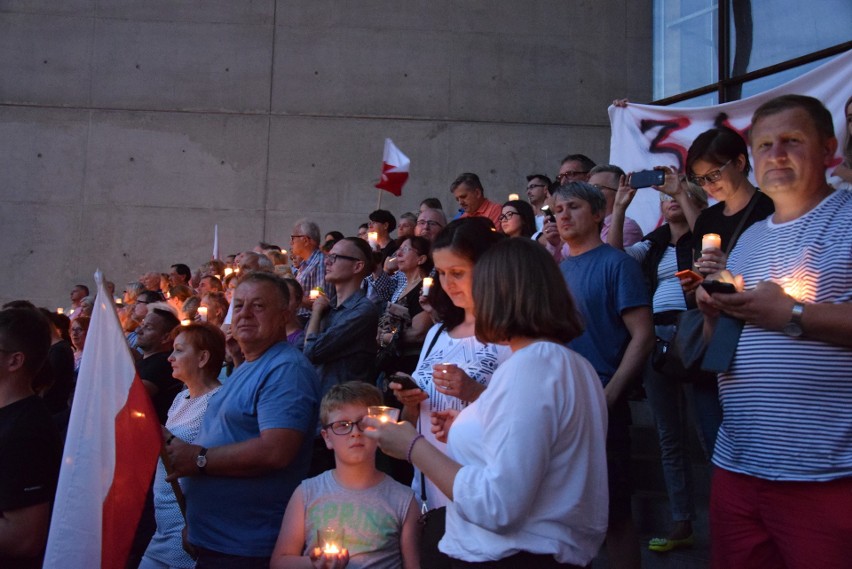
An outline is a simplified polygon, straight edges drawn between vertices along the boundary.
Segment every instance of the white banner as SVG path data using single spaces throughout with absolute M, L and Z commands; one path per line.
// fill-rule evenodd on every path
M 765 101 L 783 94 L 801 94 L 819 98 L 832 114 L 839 146 L 834 165 L 828 169 L 829 181 L 839 186 L 840 179 L 831 177 L 832 170 L 842 162 L 842 154 L 847 132 L 844 104 L 852 94 L 852 50 L 847 52 L 785 84 L 748 98 L 715 106 L 690 108 L 643 105 L 630 103 L 625 107 L 610 106 L 608 110 L 612 129 L 610 162 L 619 166 L 627 172 L 643 170 L 663 165 L 674 166 L 682 171 L 685 164 L 687 151 L 693 140 L 704 131 L 717 126 L 727 126 L 746 136 L 753 112 Z M 645 189 L 638 192 L 627 213 L 647 232 L 657 226 L 660 217 L 658 194 L 652 189 Z

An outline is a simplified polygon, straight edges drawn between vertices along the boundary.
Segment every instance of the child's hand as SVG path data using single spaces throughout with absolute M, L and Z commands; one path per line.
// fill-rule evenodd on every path
M 440 442 L 446 443 L 449 431 L 453 422 L 460 412 L 459 410 L 449 409 L 448 410 L 432 412 L 431 417 L 432 426 L 431 429 L 432 432 Z
M 336 554 L 323 553 L 319 547 L 315 547 L 311 552 L 310 558 L 314 568 L 317 569 L 344 569 L 348 564 L 349 558 L 348 549 L 343 548 L 340 553 Z

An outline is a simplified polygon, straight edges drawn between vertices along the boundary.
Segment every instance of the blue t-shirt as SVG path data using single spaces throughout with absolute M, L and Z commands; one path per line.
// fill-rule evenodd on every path
M 195 443 L 209 448 L 245 441 L 259 436 L 262 430 L 277 428 L 293 429 L 304 433 L 304 440 L 296 456 L 288 467 L 253 477 L 192 476 L 185 479 L 189 539 L 191 543 L 218 552 L 241 556 L 266 557 L 272 553 L 286 506 L 294 490 L 307 474 L 310 462 L 314 431 L 318 420 L 319 380 L 312 364 L 296 349 L 283 340 L 271 347 L 259 359 L 240 365 L 221 389 L 211 397 L 205 417 Z
M 560 268 L 582 318 L 585 330 L 581 335 L 569 343 L 569 347 L 590 360 L 605 387 L 618 367 L 631 338 L 621 316 L 626 309 L 651 305 L 649 295 L 639 264 L 625 253 L 604 244 L 580 255 L 568 257 L 560 263 Z

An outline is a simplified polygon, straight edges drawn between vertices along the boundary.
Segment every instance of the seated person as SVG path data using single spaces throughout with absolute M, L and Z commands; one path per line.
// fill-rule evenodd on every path
M 418 542 L 420 529 L 417 522 L 419 513 L 412 490 L 396 482 L 375 468 L 376 442 L 364 436 L 360 421 L 367 413 L 367 406 L 382 404 L 382 395 L 375 387 L 361 382 L 349 382 L 334 386 L 323 398 L 320 409 L 323 437 L 328 448 L 334 451 L 336 468 L 304 481 L 295 491 L 287 507 L 270 565 L 272 569 L 322 566 L 358 568 L 367 567 L 419 567 Z M 318 531 L 329 527 L 343 529 L 343 541 L 340 554 L 324 553 L 320 547 Z

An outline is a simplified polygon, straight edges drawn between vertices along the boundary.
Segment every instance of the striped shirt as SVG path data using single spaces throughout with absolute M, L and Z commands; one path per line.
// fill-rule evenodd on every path
M 852 476 L 852 349 L 806 338 L 792 338 L 779 331 L 769 331 L 748 323 L 744 328 L 730 372 L 719 375 L 719 387 L 724 416 L 712 462 L 725 469 L 770 480 L 803 481 L 825 481 Z M 780 224 L 773 223 L 774 215 L 755 224 L 745 231 L 730 256 L 728 265 L 733 274 L 742 274 L 748 289 L 767 279 L 781 285 L 791 296 L 804 303 L 844 303 L 852 301 L 852 194 L 846 191 L 835 191 L 815 208 L 796 220 Z
M 675 245 L 669 244 L 666 249 L 657 267 L 657 286 L 653 293 L 653 310 L 654 314 L 670 311 L 683 311 L 687 309 L 686 303 L 679 279 L 674 276 L 677 271 L 677 259 Z M 651 248 L 651 241 L 644 240 L 624 248 L 624 252 L 642 265 Z

